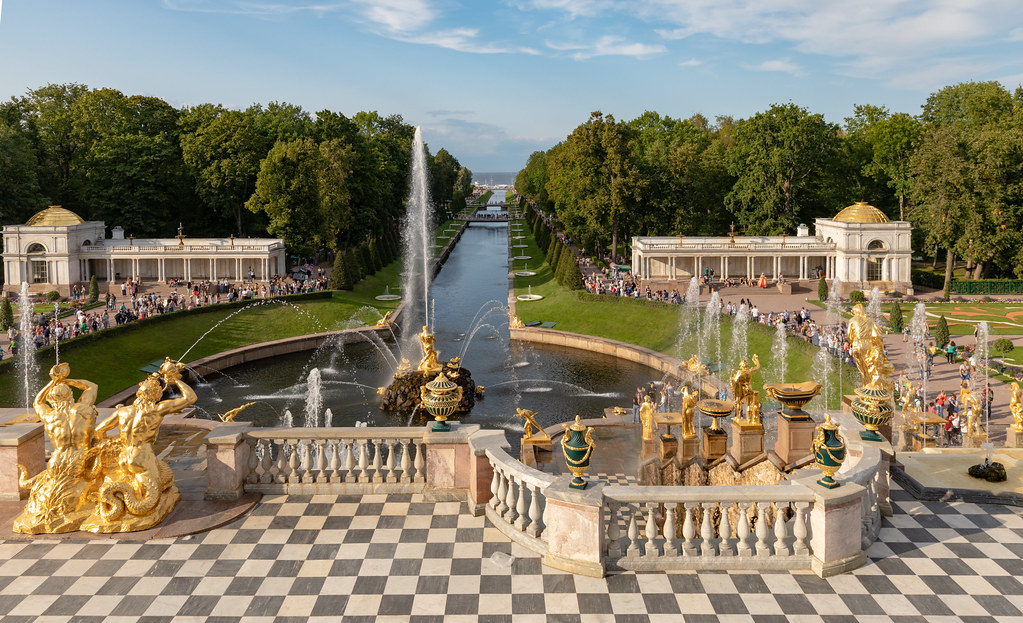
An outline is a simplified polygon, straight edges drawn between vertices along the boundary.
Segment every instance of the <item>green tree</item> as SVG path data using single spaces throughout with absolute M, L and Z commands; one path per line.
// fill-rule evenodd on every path
M 99 297 L 99 290 L 98 281 L 95 274 L 91 276 L 89 284 L 88 292 L 89 302 L 96 302 Z
M 947 321 L 944 315 L 941 315 L 936 324 L 933 334 L 937 345 L 943 347 L 949 343 L 949 330 Z
M 893 302 L 891 308 L 888 325 L 891 330 L 896 333 L 901 332 L 904 326 L 904 319 L 902 310 L 899 302 Z
M 354 285 L 349 279 L 348 271 L 346 265 L 346 254 L 344 251 L 336 253 L 330 277 L 330 283 L 333 290 L 352 290 Z
M 910 191 L 912 167 L 912 158 L 923 128 L 919 119 L 904 113 L 890 113 L 887 108 L 867 105 L 856 105 L 853 117 L 846 119 L 848 132 L 851 137 L 860 139 L 869 147 L 870 159 L 863 167 L 863 173 L 880 182 L 887 184 L 894 192 L 898 200 L 900 220 L 905 220 L 905 199 Z
M 23 133 L 0 121 L 0 223 L 22 223 L 35 212 L 45 206 L 45 199 L 41 194 L 37 176 L 38 162 L 30 140 Z
M 225 216 L 233 217 L 236 235 L 244 235 L 242 213 L 246 202 L 253 193 L 261 161 L 267 154 L 269 147 L 267 140 L 256 128 L 256 113 L 251 110 L 242 112 L 220 108 L 200 107 L 194 110 L 185 110 L 183 114 L 183 128 L 195 128 L 181 134 L 181 147 L 184 161 L 196 180 L 196 190 L 205 203 Z
M 773 105 L 770 109 L 739 124 L 734 134 L 734 147 L 730 150 L 729 171 L 737 179 L 726 199 L 726 205 L 751 234 L 769 234 L 792 230 L 800 223 L 832 210 L 833 206 L 820 203 L 819 192 L 828 167 L 836 158 L 839 142 L 837 125 L 826 122 L 821 114 L 810 114 L 807 110 L 791 104 Z
M 822 301 L 822 302 L 827 300 L 829 292 L 829 288 L 827 283 L 823 275 L 819 280 L 817 290 L 818 296 L 818 300 Z
M 37 156 L 40 162 L 39 181 L 43 195 L 71 210 L 80 210 L 83 204 L 79 196 L 78 185 L 80 159 L 85 150 L 81 134 L 76 131 L 76 117 L 75 104 L 88 90 L 87 86 L 75 83 L 52 84 L 30 91 L 21 103 L 30 117 L 30 123 L 37 145 Z
M 319 176 L 320 166 L 320 149 L 311 138 L 305 138 L 286 143 L 281 141 L 275 144 L 261 164 L 253 195 L 244 205 L 252 212 L 265 212 L 269 218 L 268 232 L 284 239 L 286 245 L 302 254 L 310 254 L 318 248 L 323 230 L 321 221 Z
M 0 329 L 5 331 L 14 324 L 14 317 L 10 297 L 0 295 Z

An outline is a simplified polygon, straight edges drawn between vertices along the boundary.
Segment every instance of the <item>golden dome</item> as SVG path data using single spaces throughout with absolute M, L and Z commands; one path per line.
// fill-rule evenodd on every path
M 33 215 L 27 222 L 26 225 L 33 226 L 64 226 L 77 225 L 85 223 L 83 219 L 72 211 L 63 208 L 59 206 L 51 206 Z
M 879 209 L 864 202 L 857 202 L 840 211 L 833 219 L 833 221 L 855 223 L 885 223 L 889 222 L 889 218 Z

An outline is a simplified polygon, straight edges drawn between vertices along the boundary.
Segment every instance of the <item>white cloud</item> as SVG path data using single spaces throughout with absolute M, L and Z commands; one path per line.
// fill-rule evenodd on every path
M 562 44 L 559 48 L 547 43 L 552 49 L 569 50 L 577 50 L 571 55 L 574 60 L 583 60 L 599 56 L 629 56 L 637 58 L 644 58 L 665 52 L 666 48 L 662 45 L 653 45 L 637 42 L 627 42 L 620 37 L 609 35 L 602 37 L 593 44 Z
M 353 0 L 353 4 L 357 12 L 364 18 L 372 22 L 383 26 L 390 31 L 399 32 L 412 32 L 427 25 L 437 17 L 437 12 L 426 0 Z
M 788 57 L 784 59 L 766 60 L 758 64 L 744 66 L 748 69 L 756 71 L 779 72 L 789 73 L 794 75 L 798 75 L 802 72 L 802 68 L 798 65 L 792 62 Z
M 520 10 L 545 11 L 556 11 L 566 13 L 570 20 L 580 17 L 595 17 L 613 8 L 615 3 L 609 0 L 520 0 L 509 3 Z
M 410 43 L 436 46 L 461 52 L 483 54 L 508 53 L 518 51 L 525 51 L 518 48 L 503 47 L 492 42 L 482 44 L 477 41 L 478 30 L 469 28 L 459 28 L 450 30 L 428 33 L 420 33 L 404 35 L 396 33 L 395 38 Z
M 704 62 L 700 60 L 695 58 L 691 58 L 684 61 L 682 61 L 677 64 L 681 67 L 694 67 L 701 66 Z

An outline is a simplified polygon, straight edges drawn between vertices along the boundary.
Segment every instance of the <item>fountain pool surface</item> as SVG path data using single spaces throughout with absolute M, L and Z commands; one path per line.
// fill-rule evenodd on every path
M 485 386 L 485 395 L 468 414 L 456 414 L 452 419 L 510 431 L 510 441 L 522 430 L 522 420 L 513 416 L 518 406 L 538 412 L 537 420 L 544 426 L 571 420 L 578 414 L 586 418 L 601 417 L 604 408 L 614 405 L 630 407 L 636 387 L 661 378 L 648 368 L 611 357 L 570 349 L 509 342 L 505 302 L 508 290 L 507 223 L 475 223 L 469 226 L 429 289 L 435 310 L 433 331 L 440 360 L 459 356 L 477 384 Z M 357 420 L 380 426 L 423 425 L 426 414 L 380 411 L 376 388 L 391 382 L 394 359 L 369 342 L 332 347 L 238 366 L 197 386 L 199 417 L 212 417 L 249 400 L 258 402 L 238 417 L 266 427 L 280 425 L 286 409 L 300 422 L 307 399 L 307 378 L 313 367 L 320 370 L 323 408 L 331 409 L 333 426 L 352 426 Z M 404 355 L 414 364 L 420 360 L 421 351 L 401 353 L 393 343 L 387 347 L 400 359 Z

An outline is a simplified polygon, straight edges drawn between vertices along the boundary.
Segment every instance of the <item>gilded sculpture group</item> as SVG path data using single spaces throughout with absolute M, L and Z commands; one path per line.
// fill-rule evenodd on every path
M 180 499 L 170 467 L 156 456 L 153 446 L 165 416 L 183 409 L 197 400 L 195 393 L 181 378 L 184 366 L 167 358 L 158 370 L 140 383 L 133 404 L 117 407 L 112 414 L 97 425 L 97 385 L 89 381 L 69 378 L 69 364 L 61 363 L 50 368 L 50 380 L 35 396 L 34 408 L 53 447 L 53 452 L 45 470 L 30 477 L 19 464 L 20 486 L 29 490 L 28 502 L 14 523 L 14 531 L 31 534 L 69 532 L 79 530 L 101 533 L 114 533 L 144 530 L 155 526 L 169 514 Z M 113 438 L 106 434 L 116 428 L 119 433 Z M 163 397 L 169 389 L 173 397 Z M 75 389 L 81 392 L 76 401 Z

